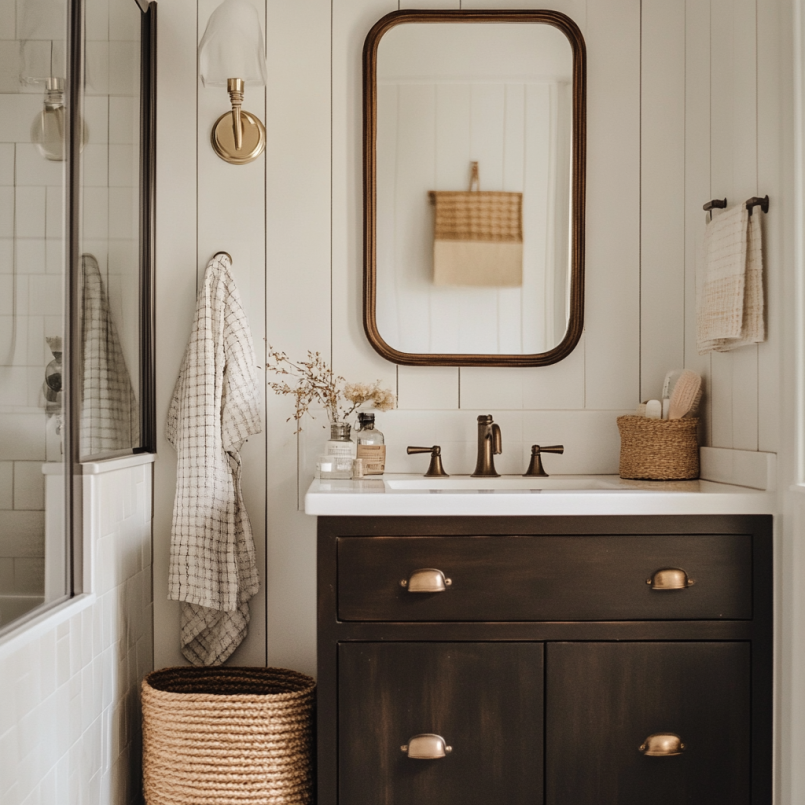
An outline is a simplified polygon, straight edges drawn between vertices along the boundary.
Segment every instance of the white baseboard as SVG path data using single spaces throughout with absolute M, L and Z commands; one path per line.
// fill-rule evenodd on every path
M 776 454 L 723 448 L 701 447 L 700 452 L 701 465 L 700 478 L 706 480 L 771 491 L 776 488 Z

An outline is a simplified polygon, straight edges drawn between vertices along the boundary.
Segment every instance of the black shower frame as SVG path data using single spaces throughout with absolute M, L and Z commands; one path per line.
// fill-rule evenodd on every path
M 83 579 L 82 522 L 82 473 L 80 449 L 80 397 L 81 381 L 77 357 L 81 336 L 80 238 L 81 160 L 82 125 L 79 111 L 83 88 L 84 46 L 84 0 L 68 0 L 67 152 L 66 255 L 67 277 L 65 299 L 65 319 L 64 370 L 67 378 L 65 408 L 64 449 L 68 468 L 65 474 L 65 516 L 67 539 L 70 595 L 84 593 L 88 580 Z M 139 194 L 140 198 L 139 247 L 140 280 L 139 286 L 140 338 L 139 383 L 140 393 L 140 445 L 133 447 L 131 453 L 156 453 L 155 364 L 155 286 L 156 170 L 157 3 L 153 0 L 129 0 L 136 3 L 141 12 L 140 151 Z

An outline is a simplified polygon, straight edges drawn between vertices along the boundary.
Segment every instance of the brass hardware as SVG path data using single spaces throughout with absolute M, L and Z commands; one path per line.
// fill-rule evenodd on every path
M 438 759 L 443 758 L 452 751 L 452 747 L 447 745 L 445 740 L 441 736 L 434 734 L 419 734 L 410 738 L 408 744 L 405 744 L 400 747 L 402 752 L 407 753 L 408 758 L 417 759 Z
M 671 733 L 658 733 L 650 735 L 646 738 L 643 744 L 639 747 L 639 751 L 646 756 L 655 757 L 667 757 L 680 755 L 686 747 L 678 735 Z
M 434 593 L 443 592 L 452 584 L 452 580 L 446 577 L 441 570 L 433 568 L 424 568 L 413 571 L 408 580 L 404 579 L 400 581 L 400 586 L 407 589 L 409 593 Z
M 678 590 L 687 588 L 695 584 L 695 579 L 689 579 L 685 570 L 678 568 L 664 568 L 656 571 L 651 578 L 647 579 L 647 583 L 654 590 Z
M 441 448 L 437 445 L 430 447 L 425 447 L 409 446 L 407 449 L 407 454 L 431 453 L 431 460 L 427 471 L 424 477 L 450 477 L 444 470 L 441 458 Z
M 211 137 L 212 148 L 219 157 L 231 164 L 241 165 L 254 161 L 263 153 L 266 143 L 266 132 L 263 123 L 255 116 L 241 109 L 244 95 L 244 80 L 237 78 L 231 78 L 226 81 L 231 100 L 232 110 L 221 115 L 213 127 Z
M 472 473 L 472 477 L 501 477 L 496 471 L 494 465 L 494 455 L 502 454 L 502 440 L 501 431 L 498 425 L 494 423 L 492 415 L 481 415 L 477 417 L 478 425 L 478 453 L 475 471 Z
M 564 450 L 564 445 L 558 445 L 541 447 L 540 445 L 532 445 L 531 459 L 529 466 L 523 477 L 550 477 L 543 468 L 541 456 L 542 453 L 550 453 L 563 454 Z

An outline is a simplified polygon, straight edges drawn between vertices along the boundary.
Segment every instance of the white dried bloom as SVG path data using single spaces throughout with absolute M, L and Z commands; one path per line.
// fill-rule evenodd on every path
M 376 408 L 382 411 L 389 411 L 396 407 L 396 399 L 394 394 L 389 390 L 385 389 L 376 388 L 372 396 L 372 400 Z

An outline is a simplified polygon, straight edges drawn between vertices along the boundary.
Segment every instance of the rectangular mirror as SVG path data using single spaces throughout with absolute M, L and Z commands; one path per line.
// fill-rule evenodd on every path
M 585 46 L 579 29 L 568 17 L 552 11 L 399 11 L 382 18 L 367 36 L 364 52 L 364 327 L 371 344 L 384 358 L 402 365 L 547 365 L 565 358 L 579 341 L 583 325 L 585 115 Z

